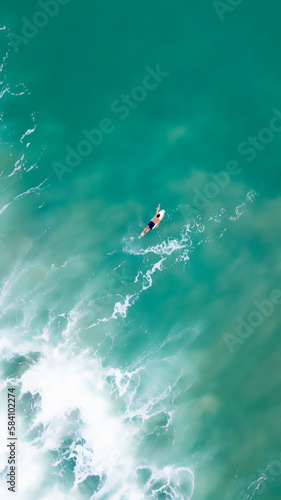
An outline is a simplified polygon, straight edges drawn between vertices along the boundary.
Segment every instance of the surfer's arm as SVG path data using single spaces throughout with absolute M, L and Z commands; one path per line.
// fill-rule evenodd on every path
M 158 215 L 160 207 L 160 204 L 159 204 L 156 210 L 156 217 Z

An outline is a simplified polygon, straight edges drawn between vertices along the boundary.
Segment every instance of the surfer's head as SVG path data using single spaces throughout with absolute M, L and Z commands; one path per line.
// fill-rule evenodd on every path
M 157 214 L 157 217 L 160 217 L 160 214 Z

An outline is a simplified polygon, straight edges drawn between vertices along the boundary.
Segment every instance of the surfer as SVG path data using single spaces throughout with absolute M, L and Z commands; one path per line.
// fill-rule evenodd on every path
M 156 214 L 155 215 L 151 220 L 146 227 L 142 232 L 140 236 L 142 237 L 147 233 L 154 228 L 154 226 L 158 227 L 160 223 L 160 213 L 159 215 L 160 204 L 159 204 L 156 210 Z

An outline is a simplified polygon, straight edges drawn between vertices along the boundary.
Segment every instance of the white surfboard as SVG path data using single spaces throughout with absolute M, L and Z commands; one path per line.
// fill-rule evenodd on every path
M 165 210 L 163 209 L 159 211 L 160 219 L 161 221 L 162 219 L 163 218 L 165 214 Z M 156 225 L 152 228 L 155 229 Z

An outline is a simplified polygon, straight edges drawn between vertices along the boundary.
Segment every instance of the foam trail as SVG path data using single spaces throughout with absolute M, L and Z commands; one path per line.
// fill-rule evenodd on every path
M 30 188 L 25 192 L 18 195 L 13 199 L 13 201 L 5 205 L 0 211 L 0 215 L 14 202 L 32 193 L 35 193 L 36 195 L 40 195 L 40 191 L 42 190 L 41 186 L 47 181 L 47 178 L 36 187 Z
M 138 271 L 134 283 L 140 282 L 140 277 L 142 278 L 141 289 L 136 291 L 132 294 L 127 294 L 123 298 L 123 305 L 121 301 L 114 302 L 112 315 L 106 317 L 100 318 L 87 328 L 91 328 L 101 323 L 106 323 L 121 316 L 122 318 L 126 318 L 128 309 L 138 300 L 142 292 L 153 286 L 152 275 L 157 271 L 161 272 L 165 270 L 164 262 L 168 259 L 172 259 L 174 253 L 176 256 L 172 262 L 168 261 L 170 266 L 180 263 L 186 263 L 190 258 L 190 254 L 194 251 L 195 246 L 191 238 L 192 235 L 202 234 L 206 228 L 202 222 L 195 222 L 193 226 L 188 223 L 184 225 L 180 232 L 180 238 L 169 238 L 155 245 L 148 246 L 147 248 L 135 248 L 132 244 L 131 239 L 123 238 L 123 252 L 128 255 L 148 257 L 155 255 L 159 256 L 160 260 L 152 265 L 151 269 L 144 271 L 142 266 Z M 221 224 L 225 219 L 225 226 L 216 238 L 222 238 L 224 234 L 229 228 L 231 223 L 235 222 L 244 212 L 248 202 L 252 202 L 256 195 L 252 189 L 251 191 L 247 193 L 246 200 L 235 207 L 235 217 L 231 215 L 228 217 L 224 208 L 214 212 L 209 219 Z M 211 243 L 214 239 L 214 235 L 210 235 L 205 238 L 197 241 L 197 246 L 204 244 Z
M 139 298 L 141 293 L 146 290 L 152 286 L 153 282 L 151 277 L 157 270 L 162 271 L 162 264 L 165 259 L 163 258 L 155 264 L 153 266 L 151 270 L 148 270 L 144 275 L 140 270 L 135 279 L 133 283 L 137 283 L 139 280 L 139 276 L 142 275 L 143 279 L 142 288 L 138 291 L 132 294 L 127 294 L 124 299 L 119 293 L 117 296 L 121 296 L 124 301 L 123 305 L 120 301 L 115 302 L 113 312 L 111 316 L 99 319 L 88 327 L 86 328 L 89 329 L 100 324 L 98 323 L 103 323 L 108 322 L 113 319 L 117 319 L 119 314 L 122 318 L 126 318 L 128 308 L 132 306 Z

